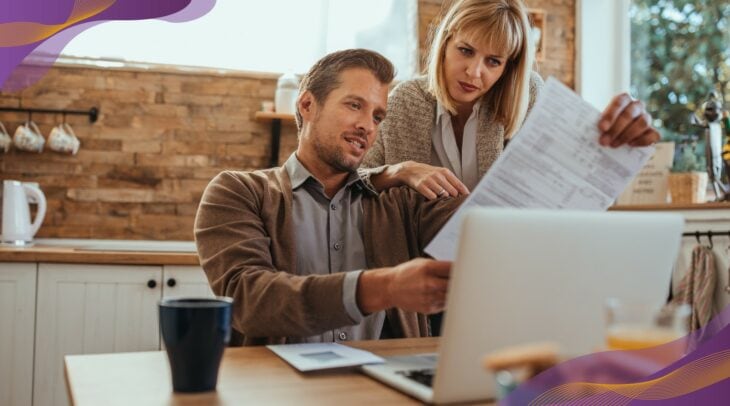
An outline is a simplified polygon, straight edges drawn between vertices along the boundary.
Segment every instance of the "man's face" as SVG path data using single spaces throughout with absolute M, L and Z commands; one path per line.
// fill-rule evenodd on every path
M 386 109 L 388 86 L 381 83 L 368 69 L 352 68 L 341 72 L 339 77 L 340 85 L 329 94 L 323 103 L 319 103 L 309 94 L 303 95 L 300 108 L 305 125 L 309 124 L 309 129 L 302 134 L 300 150 L 308 154 L 313 154 L 320 161 L 338 172 L 354 172 L 360 165 L 365 155 L 375 140 L 378 126 L 384 118 Z

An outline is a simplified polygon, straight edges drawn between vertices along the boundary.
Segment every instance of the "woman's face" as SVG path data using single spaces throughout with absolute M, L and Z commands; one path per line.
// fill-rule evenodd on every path
M 477 100 L 491 89 L 493 85 L 497 82 L 504 72 L 507 61 L 506 56 L 497 54 L 491 46 L 469 42 L 468 37 L 458 32 L 454 37 L 449 40 L 446 46 L 444 65 L 445 80 L 449 94 L 456 103 L 457 110 L 470 113 L 473 106 Z

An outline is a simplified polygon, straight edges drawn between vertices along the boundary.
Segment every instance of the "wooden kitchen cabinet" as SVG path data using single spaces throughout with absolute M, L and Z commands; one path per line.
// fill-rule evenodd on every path
M 162 266 L 70 264 L 39 263 L 38 268 L 37 311 L 35 355 L 34 405 L 67 405 L 68 401 L 63 369 L 63 356 L 70 354 L 83 354 L 159 350 L 159 336 L 157 304 L 162 294 Z
M 17 406 L 30 406 L 32 401 L 33 365 L 33 344 L 36 298 L 35 293 L 37 269 L 37 263 L 14 263 L 0 263 L 0 405 Z

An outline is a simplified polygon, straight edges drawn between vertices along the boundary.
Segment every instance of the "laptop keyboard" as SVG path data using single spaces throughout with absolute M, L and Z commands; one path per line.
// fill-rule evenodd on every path
M 413 370 L 397 371 L 397 373 L 417 382 L 432 388 L 433 382 L 433 378 L 435 373 L 435 369 L 423 369 L 421 370 Z

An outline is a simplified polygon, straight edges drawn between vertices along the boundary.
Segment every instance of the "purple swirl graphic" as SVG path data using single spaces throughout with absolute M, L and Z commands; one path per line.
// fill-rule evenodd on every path
M 215 5 L 215 0 L 57 0 L 51 2 L 44 0 L 0 0 L 0 79 L 0 90 L 5 91 L 16 91 L 35 83 L 53 64 L 64 47 L 78 34 L 94 25 L 108 21 L 158 19 L 176 23 L 189 21 L 204 15 Z
M 562 363 L 544 372 L 521 385 L 499 403 L 505 405 L 541 405 L 545 404 L 582 405 L 610 404 L 614 405 L 642 405 L 654 404 L 658 401 L 663 405 L 726 404 L 730 398 L 730 306 L 727 307 L 703 328 L 673 342 L 647 349 L 624 351 L 609 351 L 586 355 Z

